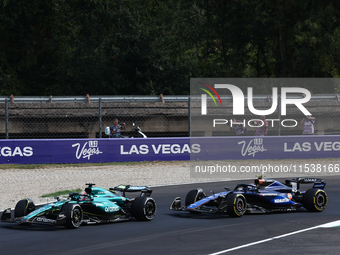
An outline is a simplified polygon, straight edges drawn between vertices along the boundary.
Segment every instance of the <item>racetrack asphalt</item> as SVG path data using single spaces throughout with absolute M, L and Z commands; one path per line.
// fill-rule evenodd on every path
M 61 227 L 30 225 L 32 226 L 22 226 L 6 223 L 0 223 L 0 248 L 1 254 L 111 254 L 213 254 L 237 247 L 237 249 L 224 254 L 287 254 L 291 253 L 306 254 L 340 254 L 339 247 L 340 227 L 326 228 L 318 228 L 262 242 L 264 240 L 317 226 L 326 223 L 340 220 L 340 189 L 339 184 L 340 176 L 327 177 L 323 178 L 327 184 L 325 188 L 329 198 L 327 207 L 322 213 L 297 212 L 245 215 L 239 218 L 232 218 L 228 216 L 200 214 L 194 215 L 187 212 L 173 212 L 168 208 L 175 197 L 180 196 L 184 199 L 188 191 L 198 187 L 203 188 L 206 194 L 211 194 L 212 190 L 216 192 L 223 191 L 225 186 L 232 188 L 241 181 L 222 182 L 180 185 L 153 188 L 152 196 L 157 202 L 157 214 L 153 221 L 147 222 L 130 221 L 126 222 L 107 224 L 83 226 L 75 230 L 69 230 Z M 246 246 L 255 242 L 260 242 L 253 245 Z M 302 185 L 302 189 L 309 186 Z M 238 248 L 244 244 L 245 248 Z M 249 183 L 249 180 L 241 183 Z

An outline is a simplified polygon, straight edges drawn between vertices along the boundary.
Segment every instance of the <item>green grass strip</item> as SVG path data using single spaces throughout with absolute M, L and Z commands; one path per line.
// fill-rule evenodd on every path
M 76 167 L 82 167 L 103 166 L 110 166 L 110 165 L 114 166 L 121 165 L 126 166 L 130 166 L 144 164 L 149 164 L 153 162 L 146 161 L 142 161 L 140 162 L 120 162 L 100 163 L 84 163 L 64 164 L 0 164 L 0 169 L 6 170 L 7 169 L 36 169 L 53 168 L 57 168 Z M 155 162 L 160 162 L 158 161 L 152 161 Z
M 63 195 L 67 195 L 72 192 L 80 193 L 83 190 L 79 188 L 78 189 L 72 190 L 67 190 L 59 191 L 52 193 L 46 194 L 39 197 L 45 198 L 48 197 L 54 197 Z

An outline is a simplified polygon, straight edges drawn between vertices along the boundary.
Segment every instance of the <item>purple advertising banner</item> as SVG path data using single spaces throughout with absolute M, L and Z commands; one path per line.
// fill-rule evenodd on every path
M 210 137 L 188 138 L 154 138 L 114 139 L 49 139 L 5 140 L 0 140 L 0 164 L 29 164 L 52 163 L 89 163 L 112 162 L 145 161 L 202 160 L 236 160 L 259 159 L 299 159 L 322 158 L 339 158 L 340 154 L 340 136 L 281 136 L 271 137 Z
M 0 140 L 0 164 L 29 164 L 52 163 L 90 163 L 113 162 L 146 161 L 155 161 L 190 160 L 190 138 L 138 138 L 128 139 L 45 139 L 9 140 Z
M 196 143 L 200 145 L 200 153 L 191 153 L 191 160 L 238 160 L 261 159 L 303 159 L 326 158 L 340 158 L 340 136 L 321 136 L 312 135 L 308 136 L 277 136 L 237 137 L 209 137 L 191 138 L 191 145 Z

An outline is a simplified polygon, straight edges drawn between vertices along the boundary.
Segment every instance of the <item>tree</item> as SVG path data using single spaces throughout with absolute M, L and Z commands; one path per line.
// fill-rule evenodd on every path
M 195 1 L 173 0 L 166 1 L 148 0 L 77 0 L 73 1 L 53 0 L 49 1 L 37 0 L 0 0 L 0 32 L 2 36 L 0 43 L 0 95 L 66 95 L 89 94 L 96 95 L 107 94 L 111 95 L 134 94 L 150 95 L 167 94 L 189 94 L 189 77 L 339 77 L 339 53 L 340 49 L 339 8 L 340 2 L 333 0 L 322 1 L 302 0 L 271 1 L 249 0 L 199 0 Z M 340 91 L 338 84 L 324 88 L 313 88 L 314 93 L 326 92 L 331 93 Z

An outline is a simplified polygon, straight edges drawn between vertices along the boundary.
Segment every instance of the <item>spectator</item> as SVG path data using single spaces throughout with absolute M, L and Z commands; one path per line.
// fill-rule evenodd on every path
M 265 117 L 263 114 L 261 117 L 260 115 L 260 119 L 263 121 L 257 121 L 257 126 L 258 126 L 255 132 L 255 136 L 263 136 L 267 135 L 268 127 L 268 122 L 267 122 Z
M 233 129 L 235 133 L 237 136 L 241 136 L 244 135 L 244 136 L 248 135 L 248 131 L 247 130 L 244 126 L 244 123 L 239 121 L 235 119 L 233 119 L 232 122 Z
M 120 138 L 121 136 L 121 130 L 125 130 L 126 126 L 125 123 L 122 123 L 122 125 L 118 124 L 118 120 L 119 119 L 115 118 L 112 126 L 110 126 L 110 136 L 108 137 L 113 138 Z
M 310 115 L 306 115 L 301 121 L 301 125 L 303 125 L 303 135 L 310 135 L 314 134 L 314 124 L 316 119 Z

